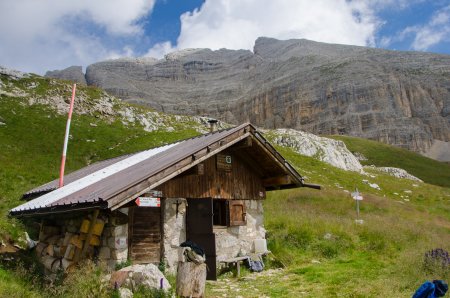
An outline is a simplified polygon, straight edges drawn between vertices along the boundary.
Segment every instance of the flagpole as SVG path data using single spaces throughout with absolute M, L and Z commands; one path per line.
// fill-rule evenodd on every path
M 65 165 L 67 150 L 68 141 L 72 114 L 73 110 L 75 96 L 76 88 L 76 84 L 73 85 L 73 86 L 71 102 L 70 101 L 70 106 L 68 114 L 68 117 L 66 125 L 65 135 L 63 149 L 61 161 L 60 173 L 59 182 L 59 187 L 62 187 L 64 184 L 64 177 Z

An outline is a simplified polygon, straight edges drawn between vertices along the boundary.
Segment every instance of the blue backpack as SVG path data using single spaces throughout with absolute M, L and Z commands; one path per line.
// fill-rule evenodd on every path
M 443 297 L 447 291 L 448 290 L 448 286 L 444 281 L 440 280 L 433 280 L 433 282 L 427 281 L 420 286 L 416 291 L 412 297 L 413 298 L 430 298 Z

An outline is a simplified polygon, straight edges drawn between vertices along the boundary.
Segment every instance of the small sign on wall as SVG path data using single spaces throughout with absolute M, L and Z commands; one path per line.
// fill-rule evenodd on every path
M 114 245 L 116 249 L 123 249 L 128 247 L 128 242 L 127 237 L 120 237 L 116 238 L 116 239 L 114 243 L 116 245 Z
M 223 154 L 217 154 L 216 157 L 216 161 L 217 169 L 220 170 L 224 171 L 229 172 L 232 170 L 232 156 Z
M 138 197 L 135 201 L 138 207 L 160 207 L 160 198 L 150 197 Z

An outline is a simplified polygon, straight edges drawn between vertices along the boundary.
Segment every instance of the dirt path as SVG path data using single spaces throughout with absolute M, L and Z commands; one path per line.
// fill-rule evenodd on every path
M 233 297 L 237 298 L 252 297 L 259 297 L 263 298 L 272 297 L 279 291 L 275 288 L 283 285 L 286 282 L 291 279 L 292 274 L 288 273 L 283 269 L 270 269 L 259 273 L 247 273 L 240 278 L 230 277 L 229 276 L 220 278 L 216 281 L 207 281 L 207 297 Z

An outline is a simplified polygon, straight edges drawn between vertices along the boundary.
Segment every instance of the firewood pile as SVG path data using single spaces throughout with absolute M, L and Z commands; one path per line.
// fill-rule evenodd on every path
M 56 272 L 59 270 L 70 271 L 79 260 L 85 257 L 89 258 L 93 258 L 94 254 L 94 247 L 101 245 L 101 237 L 105 223 L 105 221 L 101 219 L 96 220 L 91 232 L 89 243 L 86 242 L 89 235 L 89 230 L 92 222 L 87 218 L 83 220 L 78 233 L 62 232 L 61 226 L 49 225 L 42 225 L 39 236 L 39 242 L 36 248 L 36 252 L 45 268 L 52 272 Z M 83 249 L 85 250 L 85 255 L 82 255 Z

